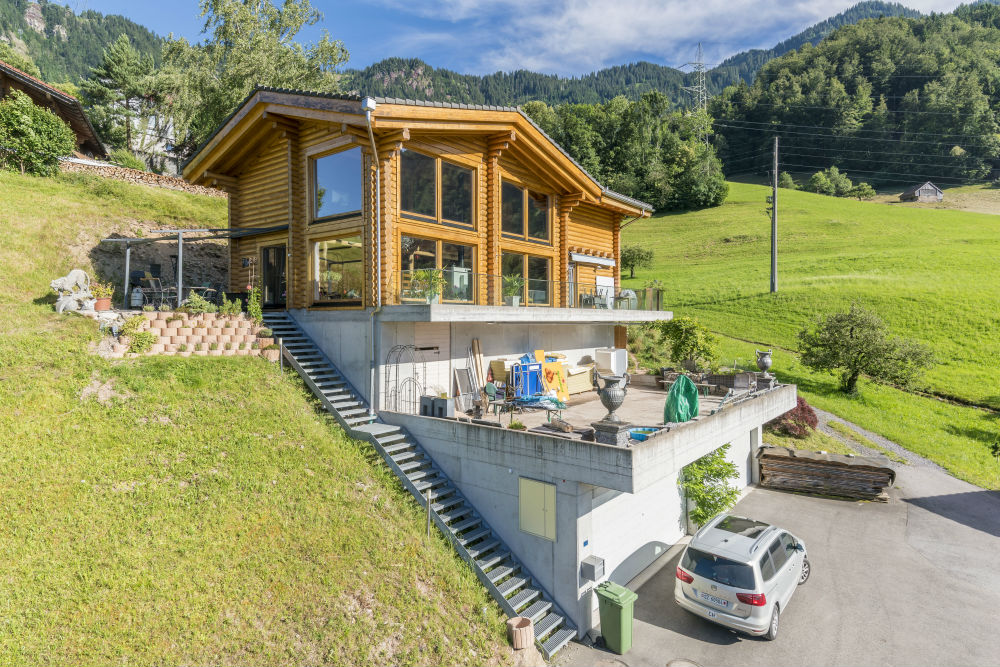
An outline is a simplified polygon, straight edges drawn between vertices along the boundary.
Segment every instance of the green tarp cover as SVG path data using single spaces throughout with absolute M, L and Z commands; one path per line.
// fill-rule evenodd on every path
M 664 410 L 664 422 L 686 422 L 698 414 L 699 407 L 698 392 L 696 386 L 687 376 L 681 375 L 673 384 L 668 394 Z

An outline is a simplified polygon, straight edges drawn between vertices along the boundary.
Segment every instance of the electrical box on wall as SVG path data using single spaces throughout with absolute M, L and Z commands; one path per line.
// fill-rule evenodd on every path
M 246 268 L 250 266 L 252 259 L 251 257 L 242 257 L 241 260 L 241 264 L 242 268 Z
M 597 556 L 592 555 L 585 558 L 581 563 L 581 574 L 583 579 L 587 581 L 596 582 L 604 576 L 604 559 Z

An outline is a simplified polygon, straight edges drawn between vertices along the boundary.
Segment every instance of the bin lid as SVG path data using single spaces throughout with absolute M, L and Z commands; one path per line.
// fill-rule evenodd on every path
M 606 581 L 598 585 L 596 590 L 599 596 L 622 606 L 635 601 L 638 597 L 636 593 L 620 585 L 610 581 Z

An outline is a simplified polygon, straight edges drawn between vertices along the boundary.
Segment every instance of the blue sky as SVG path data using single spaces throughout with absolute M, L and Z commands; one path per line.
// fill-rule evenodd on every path
M 857 0 L 698 0 L 484 0 L 367 0 L 347 1 L 313 0 L 313 4 L 325 14 L 324 22 L 299 37 L 303 41 L 315 40 L 323 28 L 345 43 L 352 56 L 347 66 L 360 68 L 389 56 L 418 57 L 435 66 L 476 74 L 524 69 L 563 75 L 581 75 L 612 65 L 644 60 L 677 67 L 693 59 L 698 41 L 702 41 L 707 62 L 714 63 L 747 48 L 767 48 L 815 23 L 856 4 Z M 198 0 L 173 0 L 169 3 L 128 0 L 77 0 L 72 7 L 122 14 L 163 35 L 172 32 L 198 42 L 202 25 Z M 904 0 L 903 4 L 922 11 L 951 11 L 960 0 Z

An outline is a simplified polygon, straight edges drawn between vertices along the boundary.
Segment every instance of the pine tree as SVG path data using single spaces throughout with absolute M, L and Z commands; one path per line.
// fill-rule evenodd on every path
M 135 126 L 144 127 L 153 112 L 150 103 L 151 79 L 155 66 L 151 56 L 140 54 L 132 45 L 127 35 L 123 34 L 104 52 L 101 64 L 91 69 L 90 78 L 84 81 L 81 87 L 99 130 L 106 140 L 115 145 L 120 145 L 133 152 L 136 148 L 133 137 Z

